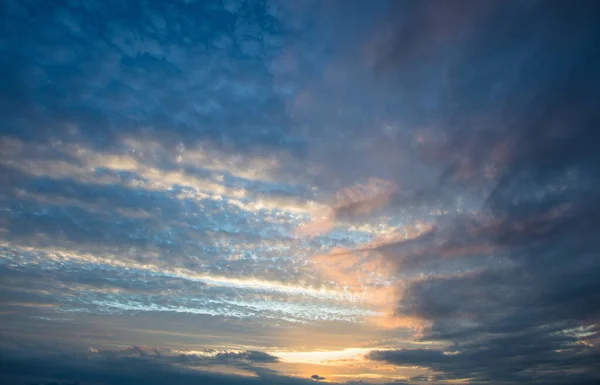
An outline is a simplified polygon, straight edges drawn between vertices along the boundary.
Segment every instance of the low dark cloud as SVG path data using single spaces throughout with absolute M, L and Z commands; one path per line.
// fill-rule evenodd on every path
M 263 352 L 255 351 L 247 351 L 243 352 L 237 352 L 219 353 L 214 357 L 218 360 L 222 359 L 226 361 L 231 359 L 232 360 L 243 360 L 255 363 L 269 363 L 278 362 L 279 358 Z
M 320 376 L 316 374 L 315 374 L 310 377 L 310 378 L 316 381 L 322 381 L 326 379 L 325 377 Z
M 266 382 L 281 384 L 308 384 L 308 380 L 297 379 L 280 375 L 275 371 L 260 367 L 260 364 L 277 362 L 277 358 L 261 352 L 244 352 L 202 356 L 193 354 L 180 354 L 164 348 L 147 348 L 134 346 L 119 350 L 95 350 L 87 353 L 62 351 L 53 353 L 14 351 L 3 353 L 0 357 L 0 378 L 6 383 L 22 384 L 41 383 L 45 384 L 54 383 L 65 384 L 69 383 L 128 384 L 156 383 L 173 384 L 211 383 L 218 384 L 262 384 Z M 216 364 L 221 364 L 255 373 L 255 377 L 202 372 L 202 367 L 209 367 Z

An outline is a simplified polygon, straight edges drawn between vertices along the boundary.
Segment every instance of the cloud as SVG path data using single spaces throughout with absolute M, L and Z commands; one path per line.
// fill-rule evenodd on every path
M 315 339 L 288 332 L 298 326 L 318 329 L 319 335 L 357 335 L 374 349 L 371 361 L 426 368 L 424 376 L 407 381 L 494 383 L 592 383 L 598 380 L 599 269 L 597 230 L 600 218 L 598 130 L 599 75 L 598 3 L 460 1 L 456 4 L 409 2 L 256 2 L 187 1 L 171 4 L 90 0 L 76 3 L 6 1 L 1 63 L 0 106 L 4 122 L 0 130 L 0 311 L 11 335 L 51 334 L 65 323 L 85 335 L 98 327 L 125 324 L 149 330 L 148 323 L 203 325 L 203 332 L 224 345 L 247 346 L 262 330 L 272 344 Z M 207 356 L 136 347 L 117 352 L 88 352 L 82 355 L 2 356 L 5 375 L 39 382 L 144 383 L 312 382 L 279 376 L 268 365 L 283 365 L 275 357 L 258 351 L 225 349 Z M 248 378 L 192 371 L 192 364 L 205 371 L 224 366 L 247 373 Z M 412 341 L 389 340 L 389 326 L 399 333 L 416 333 Z M 131 335 L 118 334 L 101 337 L 128 346 Z M 72 317 L 73 322 L 50 321 Z
M 322 381 L 326 379 L 325 377 L 320 376 L 316 374 L 315 374 L 310 377 L 310 378 L 316 381 Z
M 312 195 L 309 188 L 271 180 L 260 156 L 227 154 L 213 148 L 171 151 L 161 143 L 140 138 L 126 140 L 123 148 L 99 150 L 73 141 L 54 143 L 37 143 L 5 138 L 0 142 L 6 150 L 0 160 L 4 166 L 3 207 L 8 214 L 1 233 L 12 260 L 50 287 L 60 310 L 108 314 L 137 314 L 149 312 L 178 313 L 242 318 L 263 317 L 291 322 L 361 321 L 378 313 L 369 302 L 358 311 L 348 306 L 365 295 L 348 292 L 337 282 L 310 275 L 302 258 L 312 252 L 315 242 L 326 249 L 341 240 L 350 245 L 379 232 L 377 228 L 356 229 L 309 241 L 296 239 L 290 232 L 297 224 L 325 206 L 307 198 Z M 366 185 L 344 190 L 344 199 L 355 199 L 357 194 L 372 194 L 390 187 L 386 181 L 372 180 Z M 260 178 L 252 179 L 240 170 L 240 164 L 257 162 Z M 60 293 L 71 292 L 76 289 L 87 293 L 74 301 L 60 299 Z M 41 277 L 38 272 L 49 267 L 58 273 L 51 275 L 60 285 Z M 198 158 L 198 164 L 178 168 L 180 158 L 188 162 L 187 155 Z M 21 270 L 5 266 L 5 276 L 22 277 Z M 226 301 L 212 297 L 223 290 L 228 292 Z M 204 300 L 193 299 L 199 292 L 212 298 Z M 162 278 L 161 286 L 155 279 L 142 278 L 147 274 Z M 264 295 L 278 296 L 270 306 Z M 322 304 L 303 302 L 310 297 Z M 27 262 L 20 253 L 32 253 Z
M 598 245 L 592 230 L 600 218 L 595 207 L 597 198 L 580 195 L 566 204 L 551 197 L 538 199 L 507 209 L 495 219 L 472 218 L 466 222 L 458 220 L 449 224 L 448 236 L 442 228 L 433 237 L 418 239 L 416 245 L 400 244 L 380 251 L 403 271 L 424 272 L 428 275 L 411 277 L 400 284 L 396 312 L 401 317 L 414 317 L 430 324 L 422 330 L 421 340 L 442 341 L 451 345 L 447 350 L 404 350 L 375 352 L 370 355 L 371 359 L 401 365 L 418 365 L 457 378 L 471 378 L 481 381 L 533 383 L 540 380 L 558 383 L 571 383 L 569 372 L 579 372 L 583 381 L 593 382 L 598 374 L 590 363 L 598 358 L 597 344 L 600 337 L 597 330 L 600 314 L 594 305 L 600 298 L 600 288 L 593 279 L 600 271 L 594 256 Z
M 456 98 L 451 104 L 445 99 L 421 124 L 435 127 L 418 134 L 417 147 L 427 162 L 450 165 L 439 177 L 438 191 L 472 190 L 470 209 L 437 220 L 435 230 L 413 240 L 392 243 L 369 250 L 379 252 L 395 264 L 404 277 L 398 284 L 397 314 L 401 317 L 415 317 L 429 323 L 423 330 L 419 340 L 448 344 L 446 349 L 400 349 L 370 353 L 369 359 L 395 364 L 426 367 L 451 378 L 494 383 L 594 383 L 600 375 L 592 363 L 598 359 L 598 333 L 600 288 L 592 277 L 600 273 L 597 257 L 598 242 L 592 229 L 598 225 L 598 156 L 590 143 L 598 136 L 593 128 L 597 113 L 591 106 L 599 99 L 597 91 L 587 86 L 599 80 L 589 65 L 600 58 L 592 36 L 598 18 L 589 14 L 591 2 L 568 8 L 555 1 L 546 5 L 500 6 L 488 2 L 475 12 L 479 15 L 452 29 L 452 33 L 439 41 L 460 46 L 453 61 L 445 62 L 442 48 L 421 51 L 435 34 L 412 34 L 408 32 L 432 27 L 407 24 L 407 30 L 391 34 L 402 49 L 380 57 L 384 77 L 411 85 L 412 68 L 437 59 L 440 64 L 435 68 L 446 75 L 446 97 Z M 527 20 L 527 27 L 516 29 L 508 26 L 510 21 Z M 490 69 L 470 73 L 468 62 Z M 492 60 L 508 69 L 502 74 L 493 70 Z M 486 174 L 486 165 L 494 165 L 495 172 Z M 558 40 L 566 44 L 564 49 L 557 49 Z M 411 108 L 423 101 L 416 97 Z
M 362 297 L 338 290 L 323 290 L 253 278 L 245 279 L 213 275 L 201 275 L 191 270 L 175 269 L 131 261 L 119 261 L 114 255 L 76 254 L 69 250 L 3 247 L 6 258 L 20 265 L 27 263 L 28 267 L 25 271 L 5 265 L 1 266 L 0 273 L 4 281 L 13 285 L 2 290 L 10 297 L 16 298 L 18 292 L 25 290 L 22 282 L 32 280 L 37 282 L 27 287 L 38 295 L 32 301 L 49 301 L 56 304 L 57 312 L 85 312 L 97 314 L 138 314 L 162 312 L 228 317 L 240 319 L 261 318 L 303 323 L 325 321 L 354 322 L 377 313 L 364 304 L 357 307 Z
M 3 357 L 3 368 L 0 374 L 0 378 L 14 384 L 27 384 L 32 382 L 88 383 L 125 384 L 155 382 L 169 384 L 175 383 L 188 384 L 201 382 L 219 384 L 259 384 L 266 382 L 286 384 L 305 384 L 311 381 L 283 376 L 274 371 L 264 370 L 249 363 L 244 351 L 237 360 L 231 355 L 225 362 L 233 367 L 245 361 L 241 367 L 255 374 L 244 376 L 202 371 L 202 365 L 207 367 L 216 361 L 223 361 L 223 357 L 211 356 L 178 355 L 167 349 L 149 349 L 133 347 L 119 351 L 94 350 L 94 352 L 84 353 L 62 352 L 29 354 L 19 353 Z M 256 358 L 258 351 L 249 355 Z M 262 352 L 261 358 L 267 357 Z
M 216 351 L 213 349 L 204 349 L 202 353 L 182 351 L 176 351 L 166 348 L 150 348 L 138 346 L 133 346 L 116 350 L 90 348 L 89 351 L 95 355 L 110 357 L 146 357 L 149 359 L 168 363 L 181 364 L 189 366 L 210 366 L 218 364 L 235 365 L 241 364 L 243 366 L 248 363 L 255 364 L 266 364 L 279 362 L 279 358 L 270 354 L 259 351 Z
M 269 363 L 278 362 L 279 358 L 263 352 L 253 351 L 245 351 L 247 352 L 233 353 L 218 353 L 216 356 L 217 359 L 224 359 L 226 360 L 231 359 L 246 360 L 255 363 Z
M 162 137 L 165 141 L 193 143 L 199 140 L 209 140 L 217 146 L 232 147 L 239 151 L 251 151 L 267 148 L 277 151 L 283 143 L 289 143 L 290 152 L 302 153 L 302 146 L 289 129 L 284 111 L 285 95 L 278 92 L 270 80 L 270 72 L 264 63 L 281 49 L 281 39 L 271 38 L 283 29 L 285 21 L 271 15 L 269 27 L 259 24 L 257 19 L 267 13 L 266 4 L 254 7 L 242 5 L 234 13 L 217 3 L 184 2 L 168 9 L 158 5 L 147 5 L 137 2 L 131 4 L 141 18 L 134 18 L 122 7 L 103 9 L 100 3 L 89 1 L 84 4 L 40 5 L 37 14 L 30 5 L 11 2 L 8 11 L 12 17 L 7 27 L 12 35 L 22 35 L 24 46 L 6 38 L 6 52 L 15 60 L 2 63 L 3 73 L 15 75 L 12 81 L 3 85 L 3 93 L 15 95 L 15 99 L 3 99 L 3 110 L 11 112 L 5 129 L 8 133 L 24 138 L 69 134 L 69 124 L 74 124 L 83 140 L 109 147 L 119 140 L 119 127 L 139 133 L 151 127 L 156 137 Z M 39 98 L 31 91 L 45 84 L 55 84 L 53 89 Z M 101 26 L 88 21 L 101 17 L 106 23 Z M 236 110 L 225 113 L 230 103 L 239 105 Z M 210 30 L 200 34 L 197 25 L 204 25 Z M 231 131 L 224 139 L 220 134 L 224 127 Z M 27 123 L 20 121 L 19 116 L 30 115 Z M 219 18 L 224 24 L 212 23 L 213 18 Z M 194 97 L 201 88 L 204 97 Z M 243 129 L 250 129 L 250 134 L 241 134 Z M 233 60 L 238 54 L 246 60 Z M 30 17 L 34 12 L 37 16 L 34 22 Z M 161 81 L 170 78 L 169 85 Z M 211 69 L 204 64 L 211 61 Z

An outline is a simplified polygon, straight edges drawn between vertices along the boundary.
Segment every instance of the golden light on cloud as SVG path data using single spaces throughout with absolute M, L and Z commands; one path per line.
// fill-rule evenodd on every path
M 392 329 L 401 328 L 408 329 L 416 333 L 420 333 L 425 325 L 425 321 L 416 317 L 398 315 L 395 310 L 400 299 L 399 286 L 392 283 L 397 281 L 397 264 L 376 250 L 387 246 L 417 238 L 435 229 L 433 225 L 424 221 L 416 221 L 415 223 L 382 233 L 371 241 L 363 244 L 353 250 L 341 248 L 334 248 L 327 254 L 314 255 L 310 260 L 317 271 L 322 275 L 324 280 L 334 283 L 352 293 L 360 293 L 361 297 L 377 308 L 377 315 L 367 318 L 367 322 L 383 329 Z
M 314 212 L 313 220 L 307 223 L 301 224 L 296 230 L 296 236 L 306 236 L 310 237 L 320 235 L 329 232 L 335 225 L 337 220 L 346 216 L 363 215 L 382 208 L 386 206 L 393 200 L 397 187 L 393 182 L 376 178 L 369 178 L 367 183 L 345 188 L 337 192 L 333 204 L 327 208 L 320 208 L 319 212 Z
M 370 317 L 369 321 L 378 327 L 385 329 L 395 329 L 400 328 L 412 330 L 416 336 L 420 335 L 420 334 L 424 327 L 426 327 L 428 323 L 424 320 L 420 318 L 416 317 L 407 316 L 399 315 L 390 312 L 379 316 Z
M 228 365 L 214 365 L 210 366 L 204 365 L 196 367 L 192 366 L 187 366 L 193 369 L 203 372 L 209 372 L 218 374 L 233 375 L 241 376 L 246 377 L 258 377 L 256 373 L 246 370 Z
M 332 208 L 323 208 L 321 211 L 322 214 L 318 217 L 307 223 L 305 223 L 299 226 L 298 227 L 295 232 L 296 236 L 303 237 L 310 237 L 315 236 L 329 232 L 333 228 L 335 224 L 333 212 Z

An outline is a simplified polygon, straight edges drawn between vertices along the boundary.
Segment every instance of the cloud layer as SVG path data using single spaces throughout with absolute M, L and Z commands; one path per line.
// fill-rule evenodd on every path
M 420 2 L 402 1 L 202 1 L 154 2 L 9 0 L 1 4 L 0 71 L 0 320 L 1 377 L 16 383 L 294 383 L 363 381 L 404 383 L 589 384 L 599 381 L 600 249 L 596 228 L 600 219 L 599 98 L 600 39 L 598 2 L 527 1 L 511 4 L 495 1 Z M 36 348 L 37 344 L 56 346 L 58 350 Z

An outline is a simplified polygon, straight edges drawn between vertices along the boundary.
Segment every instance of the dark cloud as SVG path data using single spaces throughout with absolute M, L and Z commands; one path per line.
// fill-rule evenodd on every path
M 226 361 L 231 359 L 234 360 L 242 360 L 249 361 L 255 363 L 271 363 L 279 361 L 279 358 L 263 352 L 255 351 L 246 351 L 244 352 L 237 352 L 219 353 L 214 357 L 218 360 L 222 359 Z
M 310 378 L 316 381 L 322 381 L 326 379 L 325 377 L 320 376 L 316 374 L 315 374 L 310 377 Z
M 462 12 L 459 19 L 446 15 L 440 28 L 451 28 L 452 34 L 436 40 L 427 33 L 411 35 L 410 30 L 394 35 L 398 46 L 381 59 L 382 68 L 399 82 L 417 81 L 409 68 L 436 59 L 441 63 L 436 68 L 448 76 L 442 87 L 444 99 L 429 122 L 440 127 L 422 137 L 422 152 L 432 162 L 446 162 L 452 165 L 442 185 L 443 190 L 456 183 L 469 187 L 487 186 L 476 214 L 462 214 L 440 222 L 434 231 L 413 240 L 375 248 L 403 268 L 426 274 L 422 278 L 409 279 L 401 285 L 397 314 L 419 317 L 430 324 L 423 331 L 422 340 L 448 342 L 447 350 L 421 349 L 372 352 L 369 358 L 396 364 L 424 366 L 454 378 L 466 378 L 494 383 L 540 383 L 549 384 L 594 383 L 600 376 L 594 364 L 599 358 L 598 335 L 600 288 L 595 278 L 600 272 L 596 227 L 600 220 L 598 188 L 600 184 L 597 132 L 598 74 L 592 69 L 599 64 L 597 3 L 583 1 L 571 7 L 560 1 L 513 4 L 488 3 L 476 10 L 477 18 Z M 445 49 L 432 43 L 456 44 L 454 62 L 444 62 Z M 497 167 L 486 177 L 485 164 Z
M 279 358 L 264 352 L 256 351 L 226 352 L 216 352 L 210 349 L 204 349 L 206 355 L 179 353 L 167 348 L 149 348 L 138 346 L 133 346 L 126 348 L 117 350 L 103 349 L 92 349 L 94 355 L 105 357 L 142 357 L 160 362 L 179 364 L 190 366 L 208 366 L 221 364 L 253 369 L 255 365 L 274 363 L 278 362 Z
M 378 53 L 378 69 L 375 74 L 391 86 L 411 89 L 410 97 L 394 105 L 402 119 L 415 128 L 419 156 L 428 163 L 444 164 L 447 170 L 441 174 L 445 189 L 456 183 L 483 181 L 497 172 L 502 186 L 524 167 L 532 172 L 549 174 L 573 164 L 595 174 L 598 160 L 593 144 L 597 136 L 594 123 L 597 119 L 597 86 L 600 80 L 593 69 L 599 62 L 597 23 L 597 3 L 585 0 L 570 7 L 559 1 L 540 3 L 501 4 L 497 2 L 459 1 L 460 6 L 451 7 L 440 4 L 425 4 L 394 2 L 390 13 L 392 33 Z M 445 193 L 437 191 L 438 198 Z
M 150 383 L 177 384 L 209 383 L 214 384 L 254 384 L 273 383 L 280 384 L 308 384 L 308 380 L 297 379 L 280 375 L 276 372 L 265 370 L 246 364 L 243 368 L 255 372 L 256 377 L 210 373 L 195 369 L 189 369 L 185 366 L 196 366 L 209 363 L 202 361 L 202 357 L 197 356 L 193 359 L 185 360 L 180 356 L 169 355 L 169 350 L 148 350 L 137 346 L 121 351 L 101 351 L 94 353 L 72 353 L 38 354 L 30 353 L 26 355 L 13 352 L 9 355 L 3 354 L 0 360 L 0 377 L 5 383 L 20 384 L 29 384 L 33 382 L 40 382 L 108 384 L 137 384 Z
M 437 270 L 438 274 L 407 281 L 402 286 L 397 314 L 415 316 L 431 324 L 423 332 L 423 340 L 444 341 L 452 345 L 447 351 L 431 350 L 407 350 L 374 352 L 370 358 L 402 365 L 419 365 L 459 378 L 474 378 L 481 381 L 531 383 L 585 383 L 597 381 L 599 375 L 592 363 L 599 359 L 597 346 L 600 336 L 598 332 L 600 288 L 595 277 L 600 273 L 600 266 L 597 251 L 599 246 L 595 231 L 600 219 L 595 191 L 569 198 L 562 196 L 558 204 L 553 198 L 539 199 L 519 205 L 509 205 L 493 219 L 470 218 L 466 225 L 458 219 L 446 234 L 440 229 L 433 237 L 427 236 L 378 250 L 402 267 L 428 273 Z

